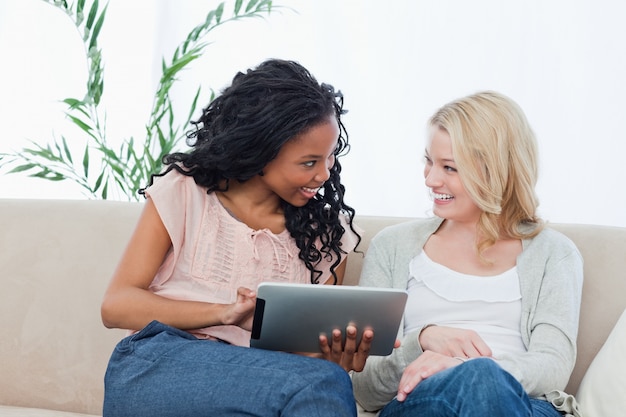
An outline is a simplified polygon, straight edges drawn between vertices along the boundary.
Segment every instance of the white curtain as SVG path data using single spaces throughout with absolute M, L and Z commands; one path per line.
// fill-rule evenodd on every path
M 210 87 L 218 91 L 237 73 L 270 57 L 294 59 L 307 66 L 319 81 L 327 82 L 344 91 L 347 114 L 345 120 L 353 150 L 343 159 L 346 200 L 363 215 L 423 216 L 431 207 L 421 173 L 426 119 L 440 106 L 452 99 L 487 88 L 507 94 L 523 107 L 537 135 L 541 150 L 540 214 L 549 221 L 626 226 L 626 132 L 623 127 L 626 116 L 626 25 L 626 3 L 619 0 L 388 0 L 275 0 L 273 4 L 285 6 L 266 19 L 233 22 L 214 33 L 204 56 L 182 75 L 174 100 L 185 114 L 195 89 L 202 84 L 204 100 L 208 100 Z M 82 94 L 86 75 L 80 39 L 68 19 L 55 8 L 39 0 L 1 0 L 0 7 L 0 113 L 2 133 L 0 152 L 20 149 L 31 140 L 41 142 L 71 131 L 58 100 Z M 159 74 L 161 56 L 169 57 L 174 48 L 217 2 L 202 0 L 111 0 L 100 41 L 105 61 L 105 101 L 110 141 L 129 136 L 141 139 Z M 77 187 L 69 183 L 53 183 L 17 175 L 4 175 L 0 177 L 0 198 L 83 198 Z

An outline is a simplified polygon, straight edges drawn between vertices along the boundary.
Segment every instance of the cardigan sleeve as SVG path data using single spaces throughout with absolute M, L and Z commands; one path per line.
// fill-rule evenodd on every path
M 397 392 L 400 378 L 406 366 L 419 356 L 421 349 L 419 345 L 417 335 L 412 334 L 401 337 L 401 346 L 387 356 L 370 356 L 363 371 L 352 374 L 352 378 L 355 398 L 366 411 L 375 411 L 383 407 L 394 398 Z M 359 285 L 365 286 L 388 287 L 392 286 L 394 266 L 390 253 L 390 245 L 384 242 L 384 238 L 375 238 L 372 241 L 366 255 Z
M 406 289 L 409 273 L 409 262 L 422 248 L 424 243 L 428 237 L 440 225 L 441 219 L 432 219 L 399 224 L 385 229 L 372 239 L 364 261 L 359 285 L 376 287 L 399 288 Z M 408 334 L 403 333 L 403 322 L 400 326 L 398 337 L 402 345 L 387 356 L 370 356 L 363 371 L 353 373 L 352 378 L 355 398 L 366 411 L 375 411 L 383 407 L 394 398 L 397 393 L 400 379 L 405 368 L 423 352 L 418 341 L 419 330 Z
M 542 397 L 549 392 L 565 388 L 575 364 L 576 354 L 576 342 L 582 293 L 583 273 L 583 259 L 574 244 L 564 236 L 552 230 L 544 230 L 526 249 L 518 261 L 523 301 L 521 333 L 528 352 L 521 354 L 504 356 L 498 360 L 501 366 L 510 373 L 520 382 L 531 397 Z

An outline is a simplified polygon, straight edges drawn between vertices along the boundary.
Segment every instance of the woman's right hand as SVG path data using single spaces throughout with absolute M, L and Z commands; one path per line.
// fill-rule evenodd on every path
M 419 343 L 423 351 L 427 350 L 451 357 L 469 358 L 482 357 L 492 357 L 492 351 L 484 341 L 475 331 L 443 326 L 427 326 L 419 335 Z
M 400 402 L 404 401 L 409 394 L 423 380 L 443 370 L 460 365 L 463 361 L 457 358 L 430 351 L 426 351 L 406 367 L 399 383 L 396 399 Z
M 237 298 L 234 304 L 225 305 L 221 320 L 224 325 L 236 325 L 244 329 L 249 331 L 252 329 L 252 325 L 256 303 L 256 292 L 244 287 L 239 287 L 237 291 Z

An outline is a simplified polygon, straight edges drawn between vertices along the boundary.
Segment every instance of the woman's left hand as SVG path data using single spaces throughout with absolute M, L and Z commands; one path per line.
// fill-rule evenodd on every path
M 330 342 L 326 335 L 320 335 L 320 349 L 322 353 L 322 358 L 331 361 L 340 365 L 347 371 L 362 371 L 368 358 L 371 345 L 374 336 L 374 332 L 370 329 L 365 329 L 360 342 L 357 347 L 357 328 L 353 325 L 348 325 L 345 332 L 346 338 L 344 343 L 341 330 L 337 329 L 333 329 Z

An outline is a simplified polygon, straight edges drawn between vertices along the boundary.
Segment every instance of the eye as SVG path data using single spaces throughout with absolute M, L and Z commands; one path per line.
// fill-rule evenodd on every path
M 448 165 L 445 165 L 444 168 L 447 172 L 457 172 L 457 169 Z
M 428 165 L 432 165 L 432 161 L 427 154 L 426 156 L 425 154 L 424 158 L 424 162 Z
M 316 163 L 316 161 L 312 160 L 311 161 L 307 161 L 302 163 L 302 165 L 308 168 L 309 168 L 313 167 Z

